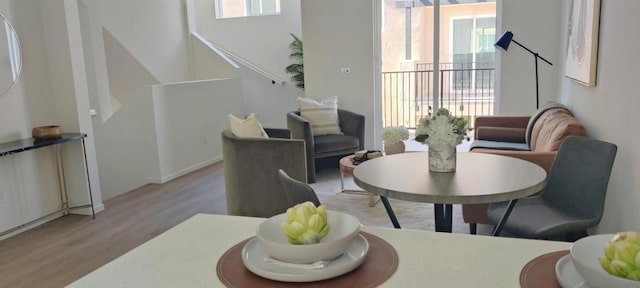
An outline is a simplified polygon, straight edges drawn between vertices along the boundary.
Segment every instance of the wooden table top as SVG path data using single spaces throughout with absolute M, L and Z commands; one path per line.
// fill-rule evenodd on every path
M 354 169 L 353 174 L 355 183 L 367 191 L 374 194 L 396 199 L 409 201 L 444 204 L 474 204 L 506 201 L 531 195 L 542 190 L 546 183 L 546 173 L 543 168 L 530 162 L 510 157 L 490 154 L 465 152 L 457 154 L 457 166 L 455 172 L 447 173 L 429 172 L 428 167 L 428 152 L 419 152 L 417 153 L 401 153 L 369 160 L 359 165 Z

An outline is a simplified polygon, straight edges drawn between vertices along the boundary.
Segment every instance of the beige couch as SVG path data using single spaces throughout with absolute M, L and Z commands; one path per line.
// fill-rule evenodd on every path
M 533 116 L 484 116 L 476 118 L 475 123 L 474 141 L 471 145 L 471 152 L 482 153 L 488 153 L 513 157 L 533 162 L 545 169 L 548 173 L 561 143 L 569 135 L 586 136 L 586 129 L 572 114 L 565 106 L 557 103 L 549 103 L 537 111 Z M 470 224 L 470 232 L 475 235 L 477 223 L 490 224 L 486 212 L 488 204 L 466 204 L 462 206 L 464 222 Z

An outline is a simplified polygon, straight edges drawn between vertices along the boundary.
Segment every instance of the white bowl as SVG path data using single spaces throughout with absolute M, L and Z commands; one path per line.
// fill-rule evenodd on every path
M 599 287 L 634 288 L 640 287 L 640 282 L 618 277 L 610 274 L 602 268 L 597 257 L 604 256 L 605 244 L 614 238 L 615 234 L 603 234 L 590 236 L 580 239 L 573 244 L 570 250 L 573 263 L 577 271 L 590 286 Z
M 310 263 L 323 260 L 329 260 L 337 257 L 344 253 L 351 244 L 357 235 L 361 225 L 358 219 L 351 215 L 345 213 L 334 211 L 327 211 L 327 221 L 330 226 L 330 232 L 317 244 L 295 245 L 288 242 L 288 239 L 281 227 L 281 223 L 286 221 L 287 217 L 286 213 L 280 214 L 272 217 L 266 220 L 258 226 L 256 233 L 256 237 L 267 254 L 274 258 L 284 261 L 294 263 Z

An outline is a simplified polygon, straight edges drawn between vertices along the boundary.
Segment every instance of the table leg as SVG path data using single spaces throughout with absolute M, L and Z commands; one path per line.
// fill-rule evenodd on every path
M 435 203 L 437 204 L 433 204 L 433 217 L 435 222 L 436 228 L 436 232 L 444 232 L 451 233 L 452 229 L 453 211 L 453 205 L 449 204 L 439 204 Z
M 387 213 L 394 227 L 394 228 L 399 229 L 401 228 L 396 216 L 392 209 L 392 208 L 388 200 L 385 196 L 380 196 L 381 202 L 382 202 Z
M 86 149 L 85 142 L 84 138 L 81 139 L 82 144 L 82 148 L 84 159 L 85 170 L 87 178 L 88 194 L 89 194 L 90 202 L 90 206 L 92 215 L 92 219 L 95 219 L 95 212 L 93 200 L 91 185 L 90 177 L 86 153 Z
M 445 220 L 446 228 L 445 226 L 446 232 L 451 233 L 452 231 L 452 212 L 453 208 L 452 204 L 445 204 Z
M 364 190 L 346 190 L 344 184 L 344 172 L 340 169 L 341 191 L 343 193 L 352 193 L 363 194 L 367 194 L 369 199 L 369 207 L 373 207 L 377 204 L 380 199 L 381 198 L 376 199 L 377 196 Z
M 443 232 L 452 233 L 452 204 L 434 204 L 434 210 L 435 232 Z
M 507 219 L 515 206 L 517 202 L 517 199 L 512 199 L 514 200 L 511 200 L 508 206 L 498 224 L 494 229 L 492 235 L 495 236 L 499 236 L 503 227 L 507 220 Z

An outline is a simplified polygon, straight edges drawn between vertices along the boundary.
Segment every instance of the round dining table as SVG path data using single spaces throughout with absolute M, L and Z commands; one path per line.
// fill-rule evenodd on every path
M 462 152 L 457 154 L 456 170 L 452 172 L 431 172 L 428 168 L 428 152 L 414 152 L 397 154 L 376 158 L 359 164 L 353 171 L 354 180 L 357 185 L 369 192 L 379 196 L 395 228 L 401 227 L 387 198 L 417 202 L 434 203 L 434 219 L 437 232 L 452 232 L 452 204 L 478 204 L 511 201 L 502 219 L 494 229 L 493 235 L 498 235 L 509 215 L 518 198 L 529 196 L 542 190 L 546 183 L 546 173 L 544 169 L 534 163 L 515 158 L 485 153 Z

